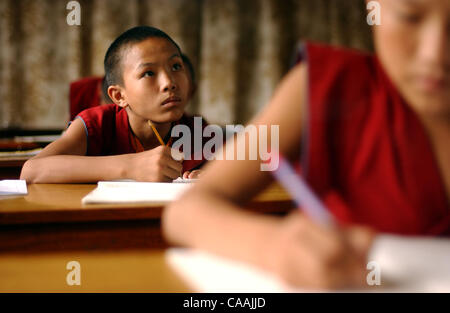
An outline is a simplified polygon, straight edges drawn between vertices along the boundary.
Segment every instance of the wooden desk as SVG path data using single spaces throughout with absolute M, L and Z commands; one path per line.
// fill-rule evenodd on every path
M 31 157 L 28 156 L 24 157 L 0 157 L 0 179 L 19 179 L 20 177 L 21 170 L 24 163 Z
M 191 292 L 184 282 L 179 278 L 166 262 L 162 250 L 155 251 L 130 250 L 117 252 L 107 251 L 37 253 L 26 255 L 14 253 L 0 254 L 0 292 Z M 65 268 L 69 261 L 77 261 L 80 265 L 81 285 L 68 286 L 66 278 L 70 271 Z
M 19 142 L 12 140 L 8 140 L 0 139 L 0 179 L 19 179 L 22 167 L 25 162 L 40 152 L 45 144 L 43 143 L 23 142 Z
M 28 196 L 0 200 L 0 252 L 15 251 L 45 251 L 98 250 L 112 249 L 116 251 L 125 249 L 164 248 L 168 246 L 161 234 L 160 223 L 163 206 L 147 204 L 119 205 L 82 205 L 81 200 L 84 196 L 95 188 L 95 184 L 30 184 L 28 188 Z M 276 214 L 286 214 L 293 206 L 289 197 L 283 189 L 277 185 L 273 185 L 251 202 L 247 208 L 263 213 Z

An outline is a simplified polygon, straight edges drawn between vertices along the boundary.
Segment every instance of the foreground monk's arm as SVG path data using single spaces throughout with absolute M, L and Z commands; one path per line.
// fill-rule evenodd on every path
M 177 201 L 168 206 L 163 213 L 163 231 L 166 238 L 172 243 L 206 250 L 224 256 L 255 264 L 277 274 L 293 284 L 320 288 L 327 287 L 337 287 L 348 284 L 359 284 L 363 281 L 361 277 L 365 269 L 364 261 L 371 238 L 368 231 L 358 228 L 345 230 L 339 229 L 326 229 L 316 225 L 302 214 L 295 212 L 284 218 L 255 214 L 242 209 L 242 204 L 249 200 L 273 180 L 270 172 L 261 171 L 260 160 L 247 160 L 239 161 L 216 160 L 206 166 L 202 179 Z M 268 105 L 251 123 L 259 125 L 279 125 L 279 149 L 282 154 L 293 160 L 299 157 L 302 129 L 303 102 L 305 98 L 306 66 L 301 65 L 292 70 L 282 82 Z
M 187 193 L 178 201 L 166 208 L 163 220 L 164 231 L 168 239 L 176 243 L 194 246 L 202 246 L 214 249 L 216 238 L 209 234 L 223 234 L 224 243 L 228 242 L 233 245 L 233 236 L 239 237 L 238 233 L 243 232 L 250 235 L 245 239 L 251 240 L 251 236 L 260 237 L 255 233 L 264 231 L 265 227 L 250 233 L 252 227 L 258 228 L 253 222 L 259 219 L 261 223 L 269 225 L 273 224 L 272 218 L 257 216 L 245 212 L 239 209 L 239 204 L 248 200 L 269 184 L 272 180 L 271 173 L 260 169 L 260 159 L 250 160 L 247 156 L 245 160 L 216 160 L 206 165 L 202 174 L 202 179 L 192 188 L 192 192 Z M 268 125 L 269 140 L 278 140 L 270 137 L 270 125 L 279 125 L 279 149 L 284 154 L 290 154 L 291 158 L 297 157 L 300 148 L 301 130 L 301 106 L 302 94 L 300 86 L 306 71 L 305 67 L 297 67 L 286 77 L 276 92 L 271 102 L 251 123 L 257 125 Z M 245 148 L 249 150 L 248 140 Z

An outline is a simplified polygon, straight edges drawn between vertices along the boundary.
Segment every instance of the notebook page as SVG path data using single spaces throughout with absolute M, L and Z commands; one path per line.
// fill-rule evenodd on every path
M 264 293 L 285 292 L 403 292 L 450 292 L 450 240 L 416 237 L 405 237 L 389 235 L 381 235 L 376 240 L 369 254 L 369 261 L 379 262 L 382 286 L 368 286 L 364 289 L 344 290 L 315 290 L 294 288 L 285 284 L 271 273 L 265 272 L 250 265 L 213 255 L 203 251 L 189 249 L 175 248 L 169 249 L 166 253 L 167 261 L 192 289 L 199 292 L 260 292 Z
M 95 189 L 82 199 L 82 204 L 107 203 L 166 203 L 175 200 L 184 192 L 192 186 L 192 184 L 155 183 L 149 182 L 140 182 L 118 181 L 113 182 L 99 181 L 96 189 Z
M 0 196 L 11 195 L 26 195 L 27 193 L 27 188 L 26 181 L 24 180 L 0 180 Z

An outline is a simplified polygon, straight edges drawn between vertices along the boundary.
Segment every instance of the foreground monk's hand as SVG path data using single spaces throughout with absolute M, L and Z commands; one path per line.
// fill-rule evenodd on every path
M 318 289 L 331 289 L 366 286 L 367 264 L 366 258 L 374 236 L 372 231 L 363 227 L 337 228 L 326 228 L 318 225 L 300 212 L 294 212 L 280 222 L 273 230 L 265 243 L 265 250 L 263 264 L 265 268 L 273 272 L 286 282 L 294 286 Z

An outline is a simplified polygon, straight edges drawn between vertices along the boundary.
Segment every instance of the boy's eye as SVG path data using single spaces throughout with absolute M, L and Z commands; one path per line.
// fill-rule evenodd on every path
M 172 66 L 173 70 L 177 71 L 182 69 L 182 65 L 180 63 L 176 63 Z
M 154 72 L 150 71 L 146 71 L 143 75 L 143 77 L 149 77 L 154 76 Z
M 398 18 L 404 22 L 413 24 L 419 22 L 421 22 L 420 21 L 422 17 L 422 11 L 418 8 L 412 8 L 403 6 L 399 6 L 396 11 Z
M 399 16 L 402 20 L 408 23 L 414 24 L 419 22 L 421 18 L 422 17 L 418 14 L 406 13 L 400 13 Z

